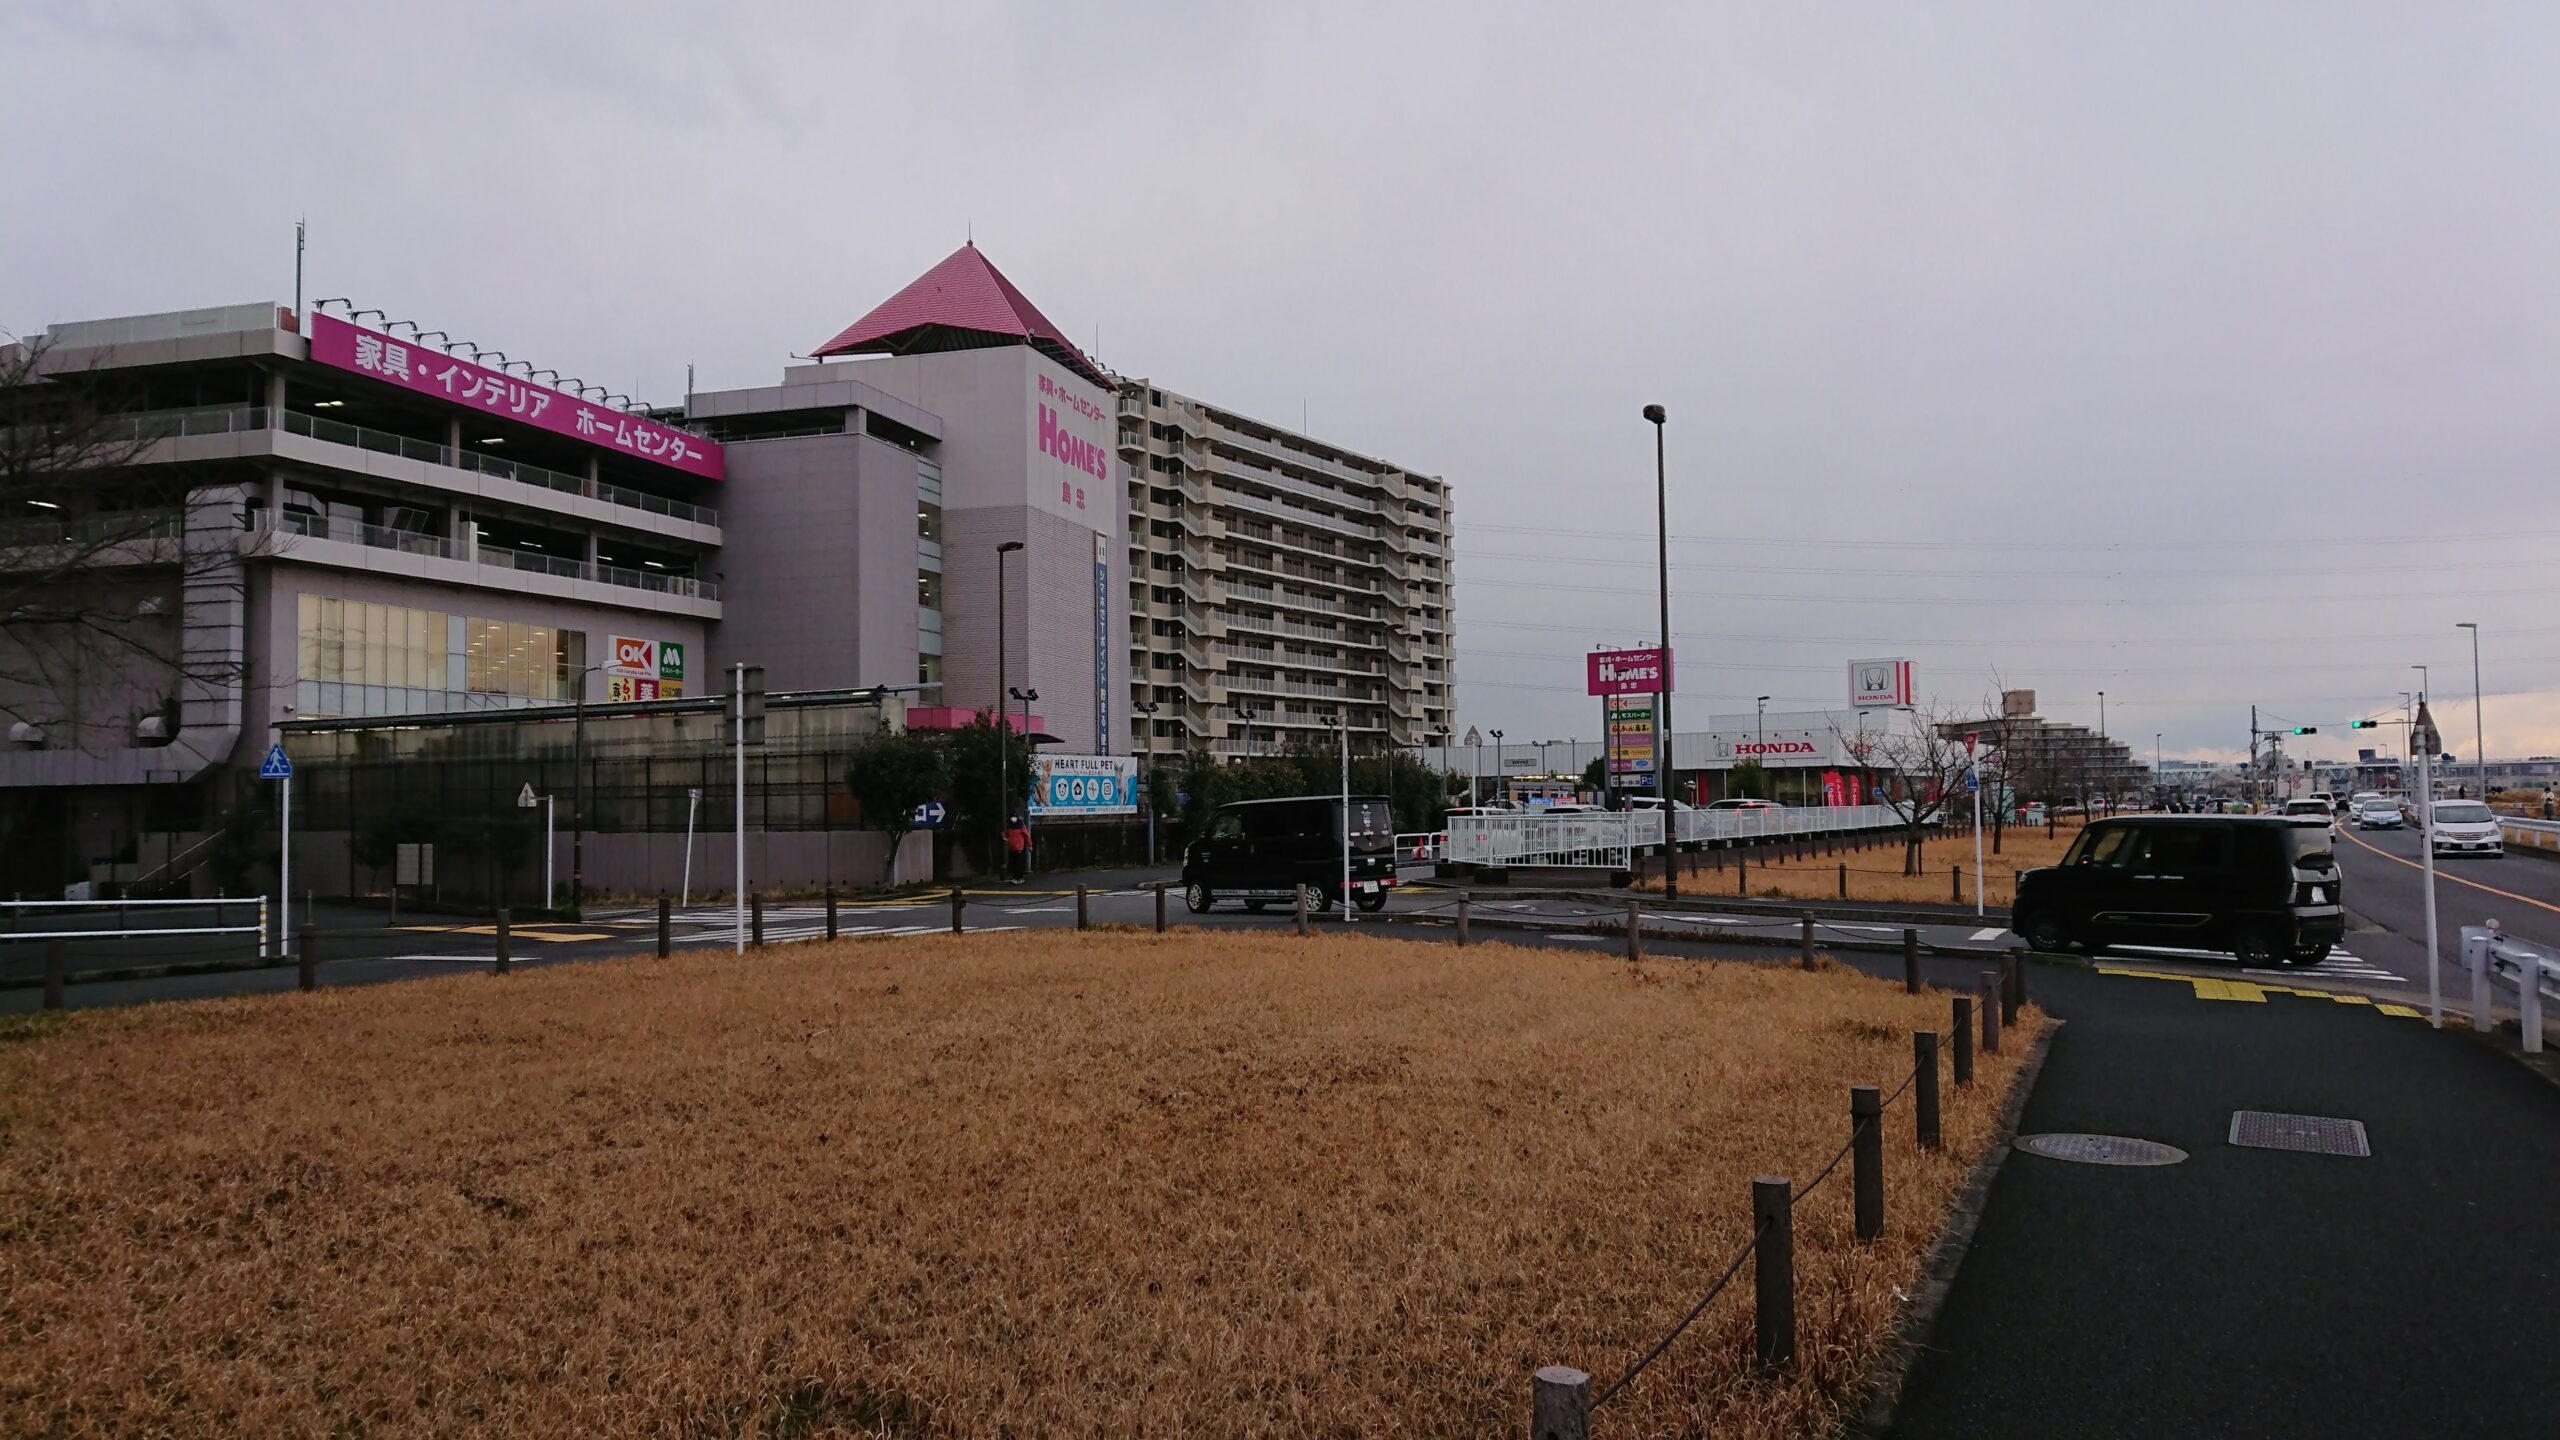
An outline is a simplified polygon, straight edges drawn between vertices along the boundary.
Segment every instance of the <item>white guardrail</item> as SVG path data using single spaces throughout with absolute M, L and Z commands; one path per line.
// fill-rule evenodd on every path
M 2497 819 L 2508 847 L 2560 851 L 2560 821 L 2548 821 L 2501 815 Z
M 176 900 L 118 900 L 0 901 L 0 942 L 66 940 L 91 941 L 139 937 L 230 935 L 257 935 L 260 956 L 269 953 L 270 929 L 266 896 Z M 209 912 L 210 924 L 173 923 L 130 925 L 131 921 L 164 917 L 171 922 L 183 922 L 190 912 Z M 255 923 L 223 923 L 253 910 Z
M 2539 1053 L 2543 1048 L 2543 1011 L 2545 1004 L 2560 1004 L 2560 958 L 2545 948 L 2519 941 L 2498 930 L 2493 919 L 2484 926 L 2461 926 L 2461 958 L 2471 978 L 2473 1029 L 2484 1032 L 2492 1028 L 2492 981 L 2503 981 L 2517 988 L 2521 1044 L 2526 1053 Z
M 1658 850 L 1665 842 L 1664 812 L 1656 808 L 1613 812 L 1525 812 L 1453 817 L 1434 858 L 1485 866 L 1541 865 L 1628 869 L 1636 855 Z M 1760 838 L 1834 834 L 1890 828 L 1902 822 L 1890 805 L 1677 811 L 1677 841 L 1682 847 Z M 1412 842 L 1430 837 L 1400 836 L 1400 855 L 1413 856 Z

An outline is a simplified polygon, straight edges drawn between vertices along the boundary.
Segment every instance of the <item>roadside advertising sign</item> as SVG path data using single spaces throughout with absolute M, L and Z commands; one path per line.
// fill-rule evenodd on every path
M 1031 757 L 1032 783 L 1027 813 L 1034 817 L 1135 815 L 1138 810 L 1138 763 L 1136 757 L 1038 754 Z
M 1850 704 L 1855 708 L 1889 708 L 1907 706 L 1915 703 L 1911 662 L 1905 658 L 1852 660 L 1849 665 Z
M 1609 772 L 1614 776 L 1650 776 L 1655 768 L 1656 738 L 1655 702 L 1652 695 L 1611 696 L 1607 702 L 1608 750 L 1610 758 Z
M 605 669 L 609 702 L 642 701 L 677 697 L 682 694 L 686 663 L 684 643 L 621 635 L 608 635 Z
M 1672 655 L 1666 648 L 1648 647 L 1639 649 L 1590 652 L 1587 656 L 1587 694 L 1591 696 L 1648 695 L 1663 693 L 1672 685 Z

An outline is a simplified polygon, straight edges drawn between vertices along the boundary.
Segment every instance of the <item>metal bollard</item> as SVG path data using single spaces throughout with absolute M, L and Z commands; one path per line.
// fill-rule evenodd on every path
M 1079 931 L 1089 929 L 1089 886 L 1081 883 L 1076 886 L 1076 927 Z
M 1800 912 L 1800 941 L 1799 958 L 1800 968 L 1809 971 L 1814 969 L 1814 938 L 1815 920 L 1811 911 Z
M 1792 1184 L 1784 1177 L 1760 1176 L 1752 1181 L 1752 1211 L 1757 1238 L 1755 1246 L 1755 1356 L 1763 1367 L 1780 1368 L 1791 1364 L 1795 1351 L 1795 1327 L 1791 1214 Z
M 1633 963 L 1643 959 L 1639 902 L 1627 901 L 1625 926 L 1626 942 L 1626 958 Z
M 656 954 L 660 958 L 666 958 L 671 954 L 672 942 L 672 900 L 663 894 L 657 900 Z
M 44 965 L 42 1008 L 46 1010 L 60 1010 L 64 1008 L 65 964 L 63 940 L 55 939 L 46 942 Z
M 494 931 L 495 949 L 491 974 L 505 974 L 508 968 L 510 957 L 510 913 L 507 907 L 499 907 L 496 912 Z
M 1294 918 L 1296 933 L 1303 938 L 1310 933 L 1308 898 L 1308 887 L 1302 884 L 1294 888 Z
M 1161 881 L 1154 883 L 1154 927 L 1157 934 L 1166 933 L 1167 926 L 1166 883 Z
M 1851 1111 L 1853 1127 L 1851 1142 L 1854 1224 L 1855 1237 L 1861 1242 L 1872 1241 L 1881 1236 L 1884 1216 L 1881 1128 L 1881 1090 L 1874 1086 L 1852 1086 L 1851 1091 Z
M 2000 1006 L 2003 1025 L 2014 1025 L 2019 1007 L 2020 977 L 2024 965 L 2015 954 L 2004 954 L 2001 958 L 2001 993 Z
M 317 929 L 306 925 L 299 933 L 298 988 L 307 992 L 316 990 L 317 938 Z
M 1981 1007 L 1981 1051 L 1987 1055 L 1997 1055 L 2001 1049 L 2001 1008 L 1999 1000 L 1999 972 L 1982 972 L 1979 983 Z
M 1954 1082 L 1958 1087 L 1969 1086 L 1973 1079 L 1972 1020 L 1972 1002 L 1969 996 L 1958 995 L 1953 998 L 1951 1036 L 1953 1053 L 1952 1068 Z
M 1938 1064 L 1938 1036 L 1936 1032 L 1914 1031 L 1915 1066 L 1913 1087 L 1917 1142 L 1922 1150 L 1937 1151 L 1942 1145 Z
M 831 941 L 838 939 L 840 934 L 839 925 L 838 898 L 834 888 L 832 884 L 824 889 L 825 937 Z
M 950 930 L 954 935 L 963 933 L 964 929 L 963 912 L 964 902 L 964 892 L 955 885 L 950 892 L 950 903 L 951 913 Z
M 1919 959 L 1919 940 L 1916 928 L 1904 928 L 1902 946 L 1906 994 L 1920 994 L 1921 986 Z
M 1471 892 L 1462 890 L 1457 901 L 1455 942 L 1461 949 L 1469 943 L 1469 921 L 1471 901 Z
M 1531 1440 L 1589 1440 L 1590 1376 L 1585 1372 L 1568 1366 L 1554 1365 L 1540 1368 L 1533 1377 Z

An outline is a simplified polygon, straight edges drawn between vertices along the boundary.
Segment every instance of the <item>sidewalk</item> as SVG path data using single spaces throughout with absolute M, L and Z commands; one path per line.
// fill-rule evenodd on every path
M 2086 1131 L 2164 1142 L 2189 1152 L 2186 1161 L 2153 1169 L 2077 1164 L 2012 1152 L 1991 1189 L 1985 1215 L 1897 1412 L 1894 1436 L 2390 1436 L 2555 1433 L 2560 1412 L 2560 1089 L 2468 1038 L 2377 1007 L 2272 993 L 2259 1004 L 2211 999 L 2209 987 L 2038 967 L 2035 999 L 2070 1022 L 2057 1039 L 2022 1122 L 2022 1133 Z M 2233 1112 L 2244 1108 L 2363 1121 L 2372 1155 L 2358 1158 L 2239 1147 L 2228 1142 Z

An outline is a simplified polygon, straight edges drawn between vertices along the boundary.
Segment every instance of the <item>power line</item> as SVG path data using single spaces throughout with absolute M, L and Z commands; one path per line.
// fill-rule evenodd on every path
M 1734 641 L 1779 643 L 2009 648 L 2059 644 L 2084 649 L 2095 645 L 2116 646 L 2235 647 L 2272 646 L 2290 649 L 2312 644 L 2352 644 L 2362 646 L 2403 642 L 2424 643 L 2442 638 L 2435 632 L 2370 633 L 2366 632 L 2302 633 L 2262 637 L 2222 637 L 2112 638 L 2097 642 L 2073 637 L 2039 638 L 2029 637 L 1977 638 L 1926 636 L 1812 635 L 1771 632 L 1731 632 L 1675 630 L 1675 639 L 1687 641 Z M 1612 622 L 1586 624 L 1468 619 L 1462 622 L 1462 629 L 1512 629 L 1577 634 L 1609 629 Z M 2560 636 L 2560 626 L 2501 629 L 2502 636 Z
M 1673 563 L 1669 568 L 1680 572 L 1850 575 L 1900 579 L 2057 579 L 2083 583 L 2117 578 L 2150 581 L 2250 581 L 2264 577 L 2333 576 L 2338 566 L 2252 567 L 2244 571 L 2115 571 L 2087 568 L 2058 570 L 1958 569 L 1880 571 L 1870 566 L 1777 565 L 1703 561 Z M 2468 572 L 2486 569 L 2549 569 L 2553 563 L 2548 557 L 2502 560 L 2468 559 L 2426 563 L 2356 565 L 2357 574 L 2449 571 Z M 1519 563 L 1622 567 L 1627 563 L 1623 557 L 1557 555 L 1552 553 L 1461 550 L 1458 559 Z
M 2171 595 L 2134 598 L 2110 596 L 1946 597 L 1900 595 L 1852 595 L 1685 589 L 1678 598 L 1781 601 L 1799 603 L 1873 604 L 1878 605 L 2047 606 L 2064 604 L 2143 609 L 2172 605 L 2227 605 L 2253 603 L 2249 597 Z M 2560 599 L 2560 587 L 2533 590 L 2393 592 L 2386 596 L 2372 592 L 2327 594 L 2285 593 L 2281 598 L 2288 603 L 2355 603 L 2386 599 L 2393 601 L 2460 599 L 2492 604 L 2509 601 L 2535 603 Z M 1648 588 L 1565 584 L 1549 581 L 1469 578 L 1460 583 L 1472 587 L 1531 589 L 1553 593 L 1653 595 Z
M 2105 551 L 2151 549 L 2228 549 L 2261 551 L 2267 548 L 2262 540 L 2173 539 L 2096 541 L 2012 540 L 1907 540 L 1675 534 L 1669 540 L 1681 544 L 1814 548 L 1820 549 L 2013 550 L 2030 547 L 2040 551 Z M 2287 537 L 2286 544 L 2298 548 L 2325 546 L 2391 546 L 2434 543 L 2471 543 L 2560 539 L 2560 531 L 2537 531 L 2501 531 L 2427 535 L 2398 534 L 2342 537 Z M 1551 537 L 1565 536 L 1613 541 L 1653 541 L 1652 531 L 1619 531 L 1469 522 L 1466 531 Z

